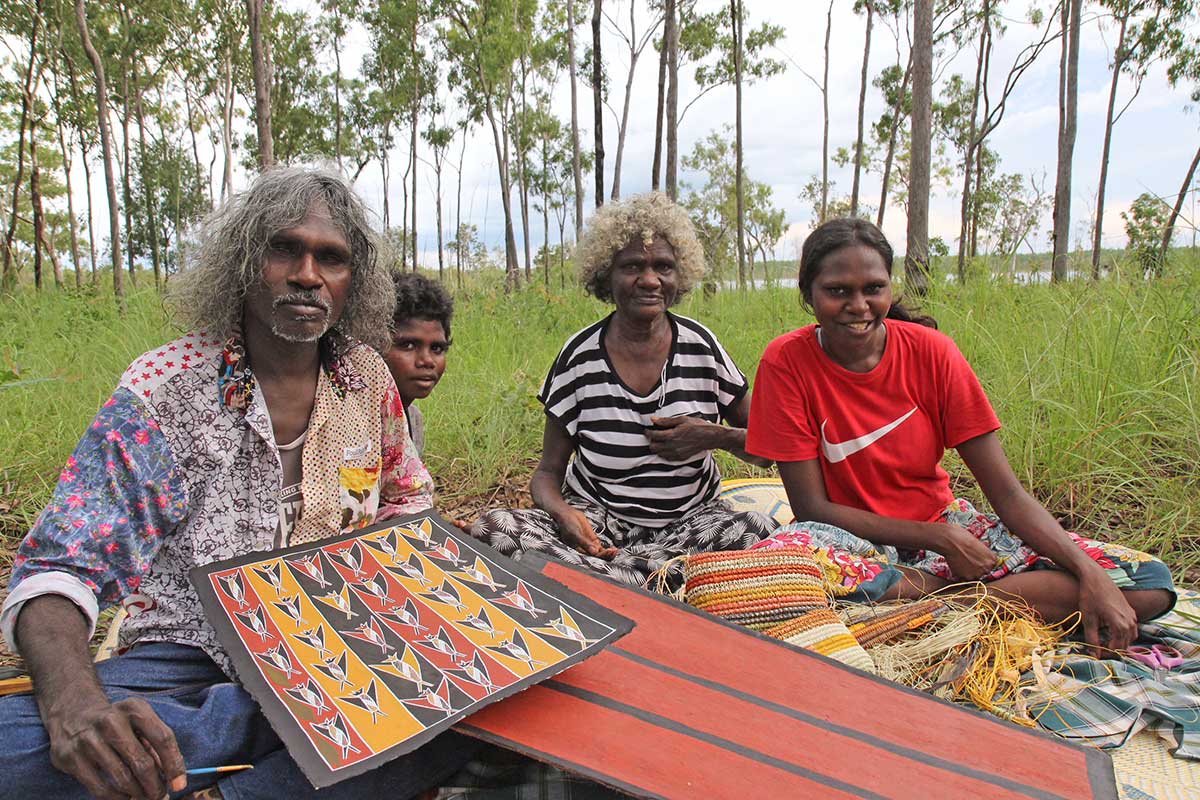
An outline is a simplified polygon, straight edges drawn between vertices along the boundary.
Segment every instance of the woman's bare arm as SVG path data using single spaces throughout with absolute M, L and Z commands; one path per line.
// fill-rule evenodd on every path
M 896 519 L 833 502 L 828 498 L 819 460 L 813 459 L 799 462 L 779 462 L 779 470 L 796 520 L 821 522 L 839 527 L 876 544 L 893 546 L 903 549 L 928 549 L 945 556 L 953 574 L 960 580 L 977 580 L 996 567 L 996 556 L 989 548 L 960 526 L 942 523 Z
M 750 393 L 748 392 L 724 415 L 726 425 L 708 422 L 694 417 L 655 417 L 651 419 L 657 428 L 647 431 L 651 451 L 671 461 L 686 461 L 707 450 L 721 449 L 731 453 L 747 463 L 762 467 L 770 467 L 771 460 L 748 454 L 745 450 L 746 432 L 750 406 Z
M 1079 583 L 1078 606 L 1081 612 L 1085 638 L 1092 645 L 1104 644 L 1114 649 L 1126 648 L 1137 636 L 1137 615 L 1124 596 L 1102 568 L 1073 542 L 1055 519 L 1023 486 L 1013 472 L 997 435 L 989 433 L 960 444 L 957 449 L 998 516 L 1010 530 L 1038 553 L 1075 577 Z
M 545 419 L 542 456 L 530 482 L 531 495 L 535 505 L 548 513 L 555 520 L 564 541 L 586 554 L 603 558 L 612 558 L 616 553 L 616 548 L 606 547 L 601 543 L 586 516 L 579 510 L 565 502 L 561 489 L 568 465 L 575 448 L 567 430 L 559 421 L 548 415 Z

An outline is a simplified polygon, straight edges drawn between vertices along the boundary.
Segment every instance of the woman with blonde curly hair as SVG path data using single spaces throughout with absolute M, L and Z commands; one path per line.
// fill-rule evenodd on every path
M 571 563 L 586 565 L 624 582 L 638 584 L 676 555 L 717 549 L 745 549 L 770 533 L 775 524 L 759 513 L 732 511 L 716 497 L 721 477 L 710 451 L 721 448 L 755 464 L 770 464 L 743 452 L 751 396 L 747 380 L 706 326 L 668 310 L 699 282 L 705 268 L 702 250 L 686 212 L 659 192 L 604 205 L 591 219 L 576 251 L 581 281 L 589 293 L 616 306 L 611 314 L 568 338 L 538 394 L 546 415 L 542 458 L 530 484 L 535 510 L 494 510 L 482 516 L 471 532 L 509 556 L 533 549 Z

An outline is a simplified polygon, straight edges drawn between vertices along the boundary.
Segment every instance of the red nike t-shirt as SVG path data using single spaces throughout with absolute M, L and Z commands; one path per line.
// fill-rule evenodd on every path
M 814 324 L 781 336 L 770 342 L 760 362 L 754 385 L 746 445 L 747 452 L 783 463 L 819 458 L 829 499 L 836 503 L 867 510 L 883 516 L 918 521 L 934 521 L 953 498 L 947 473 L 939 465 L 945 450 L 1001 426 L 973 370 L 949 337 L 929 327 L 888 319 L 885 353 L 874 369 L 859 374 L 839 366 L 821 349 Z

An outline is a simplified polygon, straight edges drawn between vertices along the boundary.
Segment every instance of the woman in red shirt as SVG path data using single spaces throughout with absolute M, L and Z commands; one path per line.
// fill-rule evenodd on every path
M 987 580 L 991 591 L 1023 598 L 1047 620 L 1055 623 L 1081 611 L 1085 637 L 1091 645 L 1120 651 L 1135 640 L 1138 622 L 1167 612 L 1175 598 L 1169 571 L 1161 561 L 1121 546 L 1087 540 L 1068 533 L 1017 481 L 996 434 L 1000 424 L 975 374 L 949 337 L 935 330 L 931 318 L 916 318 L 892 297 L 892 249 L 877 226 L 860 219 L 836 219 L 821 226 L 804 242 L 799 277 L 801 294 L 818 322 L 775 339 L 764 352 L 756 378 L 746 446 L 749 453 L 776 460 L 797 522 L 778 532 L 771 542 L 810 543 L 840 568 L 847 599 L 876 600 L 918 597 L 955 582 Z M 985 514 L 953 496 L 940 458 L 951 447 L 957 450 L 997 514 Z

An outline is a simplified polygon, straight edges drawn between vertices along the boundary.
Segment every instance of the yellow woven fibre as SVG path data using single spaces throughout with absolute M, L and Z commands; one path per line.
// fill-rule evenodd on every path
M 881 676 L 952 700 L 967 701 L 981 709 L 1013 722 L 1032 727 L 1035 723 L 1025 711 L 1026 701 L 1018 692 L 1020 675 L 1042 661 L 1072 629 L 1043 624 L 1033 610 L 1022 603 L 982 595 L 976 598 L 945 598 L 946 609 L 916 633 L 909 633 L 889 643 L 877 645 L 868 650 Z
M 767 635 L 838 660 L 846 664 L 871 672 L 875 671 L 871 658 L 850 633 L 839 617 L 830 608 L 821 608 L 810 612 L 802 616 L 768 628 L 762 632 Z

